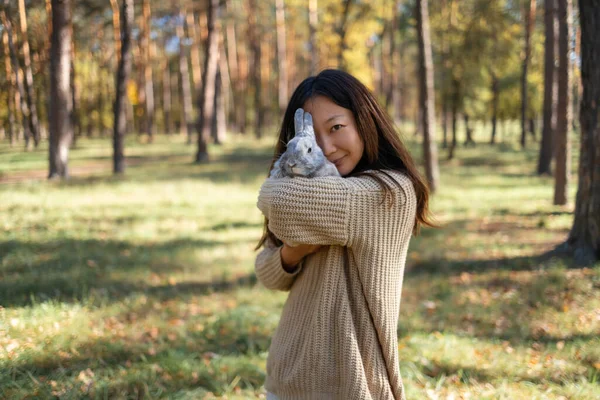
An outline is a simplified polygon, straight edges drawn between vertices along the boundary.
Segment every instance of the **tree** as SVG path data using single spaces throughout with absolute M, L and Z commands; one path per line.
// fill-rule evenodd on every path
M 570 172 L 570 155 L 571 151 L 569 137 L 569 131 L 571 128 L 571 79 L 570 56 L 570 40 L 572 28 L 571 17 L 571 0 L 558 0 L 558 11 L 559 33 L 558 38 L 559 50 L 558 54 L 559 58 L 558 75 L 558 96 L 557 111 L 555 157 L 556 164 L 555 181 L 554 204 L 559 205 L 563 205 L 567 203 L 567 196 Z
M 153 56 L 152 45 L 150 41 L 151 21 L 151 12 L 149 0 L 143 0 L 142 33 L 142 41 L 141 50 L 143 53 L 141 57 L 143 64 L 143 73 L 145 108 L 145 131 L 151 142 L 153 138 L 154 124 L 154 114 L 155 110 L 154 99 L 154 91 L 152 67 L 152 60 Z
M 219 51 L 219 33 L 216 22 L 219 4 L 218 0 L 209 0 L 208 4 L 207 17 L 208 34 L 203 73 L 202 86 L 202 93 L 199 100 L 199 115 L 197 127 L 198 137 L 198 146 L 195 163 L 203 163 L 208 161 L 208 151 L 207 146 L 211 133 L 213 118 L 214 108 L 215 88 L 217 75 Z
M 193 122 L 193 106 L 190 80 L 190 76 L 188 68 L 188 60 L 186 50 L 184 43 L 184 28 L 183 23 L 184 13 L 182 10 L 179 14 L 181 22 L 177 25 L 176 29 L 179 45 L 178 59 L 179 63 L 179 68 L 181 87 L 181 100 L 183 104 L 182 110 L 183 112 L 183 122 L 182 124 L 184 133 L 187 137 L 188 144 L 192 144 Z
M 20 29 L 22 46 L 22 50 L 24 66 L 24 80 L 28 106 L 29 110 L 28 122 L 34 141 L 35 146 L 37 147 L 40 141 L 40 131 L 34 91 L 33 73 L 32 72 L 30 47 L 29 43 L 27 25 L 27 18 L 24 0 L 19 0 Z
M 287 53 L 286 48 L 286 30 L 285 17 L 284 0 L 276 0 L 277 34 L 277 48 L 278 70 L 278 102 L 280 111 L 284 113 L 288 99 L 288 81 L 287 66 L 288 62 L 286 57 Z
M 435 140 L 435 124 L 433 66 L 429 27 L 429 17 L 427 0 L 417 0 L 416 5 L 416 13 L 419 48 L 419 62 L 420 104 L 423 132 L 423 148 L 426 172 L 427 177 L 431 191 L 435 192 L 439 183 L 439 174 L 437 158 L 437 148 Z
M 124 157 L 124 139 L 126 131 L 127 123 L 126 109 L 127 105 L 127 84 L 131 71 L 131 34 L 134 18 L 134 9 L 133 0 L 122 0 L 120 28 L 121 36 L 118 47 L 120 50 L 117 75 L 116 80 L 116 93 L 114 105 L 113 157 L 113 174 L 122 174 L 125 168 Z
M 580 263 L 589 263 L 600 259 L 600 174 L 598 168 L 600 164 L 600 70 L 600 11 L 600 5 L 597 0 L 579 0 L 579 9 L 581 32 L 581 70 L 583 90 L 580 107 L 580 119 L 581 133 L 580 156 L 578 175 L 578 185 L 573 224 L 568 238 L 563 247 L 571 251 L 576 261 Z
M 527 127 L 526 129 L 528 95 L 527 94 L 528 70 L 531 53 L 531 38 L 534 26 L 536 9 L 536 0 L 529 0 L 529 6 L 527 9 L 525 19 L 525 44 L 524 57 L 522 63 L 521 90 L 521 146 L 526 147 L 526 137 Z
M 49 179 L 62 178 L 68 178 L 68 154 L 73 135 L 72 110 L 73 105 L 70 87 L 71 51 L 72 36 L 71 19 L 71 9 L 72 5 L 70 0 L 52 0 L 52 24 L 51 51 L 50 56 L 51 60 L 50 73 L 50 97 L 49 134 L 50 141 L 49 150 Z
M 546 174 L 551 175 L 551 165 L 553 149 L 553 139 L 556 120 L 555 118 L 556 104 L 557 97 L 555 92 L 556 84 L 555 80 L 556 74 L 555 62 L 556 32 L 556 0 L 545 0 L 545 15 L 544 19 L 545 33 L 544 83 L 543 127 L 539 156 L 537 172 L 539 175 Z
M 257 16 L 258 10 L 256 0 L 248 0 L 249 8 L 253 11 L 249 17 L 248 26 L 248 40 L 252 56 L 252 60 L 250 64 L 250 70 L 249 75 L 253 78 L 254 96 L 254 112 L 255 116 L 254 123 L 254 133 L 257 138 L 261 138 L 264 122 L 264 108 L 262 104 L 261 56 L 261 45 L 258 32 L 258 25 Z
M 319 55 L 317 43 L 316 35 L 318 20 L 318 0 L 309 0 L 308 4 L 309 12 L 308 11 L 309 18 L 309 35 L 310 63 L 309 74 L 312 76 L 316 75 L 318 71 L 319 61 Z

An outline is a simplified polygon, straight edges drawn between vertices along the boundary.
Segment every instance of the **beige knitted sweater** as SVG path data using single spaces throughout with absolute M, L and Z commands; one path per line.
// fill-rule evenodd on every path
M 290 291 L 269 350 L 265 388 L 283 400 L 335 399 L 346 400 L 399 400 L 405 398 L 398 362 L 397 328 L 404 269 L 408 246 L 415 220 L 416 198 L 413 186 L 409 178 L 399 172 L 390 172 L 401 188 L 391 181 L 395 200 L 392 206 L 384 199 L 384 193 L 379 184 L 369 177 L 342 178 L 338 177 L 267 179 L 260 189 L 258 207 L 269 220 L 269 229 L 280 239 L 289 244 L 314 244 L 329 245 L 306 257 L 296 272 L 290 275 L 282 267 L 279 248 L 269 244 L 257 255 L 255 269 L 258 278 L 266 288 Z M 387 182 L 391 179 L 379 174 Z

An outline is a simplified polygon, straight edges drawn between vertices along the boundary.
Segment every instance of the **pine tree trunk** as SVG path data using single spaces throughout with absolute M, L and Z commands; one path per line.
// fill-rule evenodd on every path
M 347 29 L 350 6 L 353 0 L 344 0 L 344 7 L 342 15 L 340 24 L 338 27 L 337 32 L 339 36 L 340 44 L 337 61 L 339 69 L 346 69 L 346 65 L 344 57 L 344 53 L 347 49 L 347 45 L 346 40 Z
M 580 108 L 580 126 L 581 132 L 580 159 L 578 173 L 578 187 L 577 191 L 573 225 L 566 244 L 573 253 L 576 261 L 583 264 L 588 264 L 600 259 L 600 67 L 600 7 L 597 1 L 585 0 L 579 0 L 579 11 L 581 31 L 581 55 L 582 93 Z
M 155 111 L 154 98 L 154 91 L 152 67 L 152 47 L 150 41 L 151 19 L 151 12 L 149 0 L 143 0 L 143 22 L 144 20 L 142 41 L 142 49 L 143 53 L 142 57 L 144 65 L 144 72 L 143 77 L 145 96 L 145 133 L 148 135 L 149 141 L 153 141 L 154 125 L 154 115 Z
M 286 107 L 288 100 L 288 81 L 287 66 L 286 33 L 285 11 L 284 6 L 284 0 L 276 0 L 277 32 L 277 48 L 278 70 L 278 103 L 280 112 L 285 112 Z
M 171 114 L 172 110 L 171 89 L 172 84 L 171 79 L 170 61 L 166 55 L 164 57 L 165 59 L 163 67 L 163 117 L 165 133 L 169 136 L 173 131 Z
M 492 93 L 493 97 L 492 102 L 492 132 L 490 142 L 493 146 L 496 142 L 497 124 L 497 120 L 499 97 L 499 81 L 496 75 L 494 73 L 492 76 Z
M 225 106 L 223 91 L 222 73 L 220 67 L 217 72 L 216 82 L 215 86 L 214 107 L 215 112 L 213 116 L 212 131 L 212 136 L 216 145 L 220 145 L 224 143 L 226 139 L 226 129 Z
M 25 138 L 25 148 L 30 149 L 31 129 L 29 122 L 29 117 L 30 111 L 27 104 L 24 84 L 21 78 L 20 69 L 21 71 L 20 64 L 14 44 L 15 40 L 15 33 L 12 27 L 12 23 L 9 16 L 6 12 L 8 9 L 7 4 L 7 0 L 4 0 L 4 8 L 0 9 L 0 18 L 8 37 L 8 47 L 17 89 L 19 100 L 22 119 L 21 118 L 24 140 Z
M 8 34 L 6 30 L 2 30 L 2 38 L 4 49 L 4 56 L 7 85 L 7 102 L 8 124 L 8 131 L 7 133 L 11 146 L 15 144 L 16 136 L 15 110 L 13 101 L 14 97 L 14 88 L 13 84 L 11 63 L 9 54 L 8 39 Z
M 256 138 L 260 139 L 262 134 L 264 115 L 264 111 L 261 100 L 262 96 L 261 91 L 262 87 L 261 72 L 261 53 L 260 42 L 257 31 L 258 27 L 257 17 L 256 14 L 258 10 L 256 0 L 249 0 L 249 9 L 255 11 L 249 16 L 248 27 L 248 39 L 252 55 L 252 59 L 250 63 L 250 70 L 249 75 L 253 78 L 254 100 L 254 112 L 255 116 L 254 121 L 254 131 Z
M 530 0 L 529 6 L 527 9 L 525 20 L 525 44 L 524 57 L 522 65 L 521 88 L 521 145 L 524 149 L 526 145 L 526 134 L 527 130 L 526 125 L 528 102 L 527 94 L 528 72 L 529 63 L 531 51 L 531 38 L 534 26 L 536 9 L 536 0 Z
M 556 92 L 555 88 L 556 84 L 555 80 L 556 74 L 555 60 L 556 32 L 556 0 L 545 0 L 545 14 L 544 18 L 545 30 L 544 80 L 543 126 L 537 171 L 538 175 L 550 175 L 553 152 L 553 140 L 556 123 Z
M 124 142 L 127 126 L 127 118 L 126 114 L 127 104 L 127 84 L 131 71 L 132 58 L 131 51 L 131 34 L 134 18 L 134 4 L 133 0 L 123 0 L 120 15 L 120 22 L 121 36 L 119 47 L 121 51 L 119 57 L 115 91 L 114 116 L 113 147 L 113 174 L 121 174 L 125 172 Z
M 456 147 L 457 143 L 457 129 L 458 109 L 460 97 L 460 83 L 453 77 L 452 86 L 451 112 L 452 114 L 452 140 L 449 148 L 448 157 L 449 160 L 453 159 L 454 155 L 454 151 Z
M 24 81 L 27 98 L 26 97 L 29 110 L 30 110 L 29 119 L 30 130 L 33 137 L 35 147 L 37 147 L 40 141 L 40 131 L 37 108 L 36 104 L 34 88 L 33 76 L 31 64 L 31 56 L 27 28 L 27 20 L 24 0 L 19 0 L 20 29 L 22 44 L 22 51 L 24 66 Z
M 70 88 L 70 79 L 72 31 L 71 22 L 71 0 L 52 0 L 52 23 L 53 27 L 51 43 L 50 91 L 51 101 L 49 124 L 50 132 L 49 157 L 49 179 L 62 178 L 68 178 L 68 154 L 73 135 L 73 129 L 71 116 L 72 110 L 72 98 Z
M 419 58 L 420 104 L 423 132 L 423 150 L 426 174 L 428 180 L 430 191 L 435 192 L 439 184 L 439 175 L 435 128 L 434 76 L 431 45 L 429 27 L 429 17 L 427 0 L 417 0 L 416 7 L 417 32 L 419 47 Z
M 309 27 L 309 52 L 310 56 L 309 67 L 309 73 L 312 77 L 317 74 L 319 67 L 319 53 L 317 43 L 316 34 L 318 22 L 318 0 L 309 0 L 308 3 Z
M 558 55 L 559 59 L 558 76 L 558 95 L 555 156 L 556 164 L 554 202 L 555 205 L 563 205 L 567 204 L 568 198 L 568 187 L 570 175 L 570 156 L 571 152 L 569 136 L 569 131 L 571 127 L 571 114 L 570 110 L 571 88 L 571 69 L 569 57 L 570 48 L 569 39 L 571 36 L 571 0 L 558 0 L 558 11 L 559 33 L 558 37 L 559 49 Z
M 179 51 L 178 55 L 181 90 L 182 94 L 181 99 L 183 107 L 183 113 L 182 130 L 187 139 L 188 144 L 192 144 L 192 135 L 194 130 L 193 123 L 193 105 L 189 71 L 188 68 L 188 60 L 184 43 L 184 28 L 182 24 L 178 24 L 176 30 L 179 41 Z M 184 17 L 184 13 L 180 13 L 180 19 Z
M 472 128 L 470 124 L 470 118 L 469 114 L 465 112 L 463 116 L 464 121 L 465 125 L 465 134 L 466 132 L 465 146 L 471 145 L 476 146 L 476 144 L 472 137 Z
M 219 41 L 217 25 L 217 15 L 219 4 L 219 0 L 208 0 L 207 21 L 208 32 L 203 73 L 202 86 L 202 92 L 199 103 L 199 115 L 197 127 L 198 137 L 198 146 L 195 163 L 202 163 L 208 161 L 208 150 L 207 145 L 211 132 L 211 128 L 214 110 L 214 103 L 216 79 L 218 67 L 219 50 L 218 45 Z
M 186 28 L 187 36 L 191 41 L 190 52 L 190 56 L 192 68 L 192 77 L 193 81 L 194 95 L 197 96 L 200 94 L 200 90 L 202 86 L 202 73 L 200 53 L 199 49 L 200 49 L 201 42 L 199 37 L 195 14 L 193 11 L 186 11 Z
M 231 95 L 228 111 L 228 123 L 232 131 L 239 131 L 238 122 L 236 115 L 237 109 L 242 102 L 240 97 L 244 95 L 240 89 L 241 79 L 239 71 L 238 54 L 236 32 L 235 25 L 232 18 L 228 18 L 226 26 L 227 61 L 229 69 L 232 97 Z M 226 5 L 229 14 L 234 13 L 232 2 L 227 0 Z

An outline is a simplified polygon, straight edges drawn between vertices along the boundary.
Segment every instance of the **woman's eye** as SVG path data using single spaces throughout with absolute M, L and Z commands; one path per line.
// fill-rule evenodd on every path
M 336 131 L 342 128 L 342 125 L 341 124 L 338 124 L 334 125 L 331 129 L 331 131 Z

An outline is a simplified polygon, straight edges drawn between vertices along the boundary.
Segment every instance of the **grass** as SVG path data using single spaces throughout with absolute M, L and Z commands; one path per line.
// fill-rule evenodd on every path
M 211 148 L 211 164 L 193 165 L 194 150 L 180 137 L 158 137 L 154 144 L 140 144 L 131 139 L 127 144 L 128 166 L 125 177 L 111 177 L 110 139 L 82 139 L 71 153 L 70 167 L 73 178 L 66 182 L 46 182 L 46 147 L 27 153 L 0 145 L 0 398 L 226 398 L 231 399 L 264 398 L 264 372 L 268 347 L 287 294 L 265 290 L 253 276 L 254 247 L 262 231 L 262 218 L 255 205 L 258 188 L 266 176 L 273 138 L 257 141 L 247 137 L 234 137 L 224 146 Z M 410 244 L 398 331 L 401 371 L 409 399 L 599 399 L 600 389 L 600 264 L 577 269 L 567 261 L 539 256 L 565 239 L 572 222 L 572 206 L 552 206 L 553 179 L 534 175 L 537 145 L 521 152 L 507 144 L 458 149 L 455 160 L 440 159 L 442 186 L 432 201 L 432 208 L 443 229 L 427 229 Z M 408 139 L 414 154 L 419 157 L 418 145 Z M 569 198 L 574 199 L 575 186 L 572 182 Z

